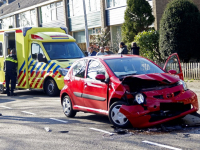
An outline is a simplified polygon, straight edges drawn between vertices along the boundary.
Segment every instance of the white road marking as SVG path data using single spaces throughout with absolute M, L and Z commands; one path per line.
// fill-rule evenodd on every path
M 115 134 L 104 130 L 93 128 L 89 128 L 92 130 L 98 131 L 112 135 Z
M 35 113 L 33 113 L 25 111 L 20 111 L 23 113 L 30 114 L 31 115 L 35 115 Z
M 174 150 L 183 150 L 178 148 L 177 148 L 165 145 L 152 142 L 148 141 L 142 141 L 142 142 L 153 145 L 162 147 Z
M 53 118 L 49 118 L 52 120 L 59 121 L 60 122 L 67 123 L 69 121 L 65 121 Z
M 1 107 L 9 109 L 13 109 L 11 107 L 3 106 L 1 106 Z

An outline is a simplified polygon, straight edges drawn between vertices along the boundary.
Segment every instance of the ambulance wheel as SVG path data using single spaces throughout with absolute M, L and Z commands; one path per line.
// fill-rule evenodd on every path
M 3 85 L 1 83 L 0 88 L 0 94 L 5 94 L 6 92 L 6 91 Z
M 121 101 L 116 101 L 118 102 L 114 102 L 110 107 L 109 112 L 109 119 L 112 124 L 117 127 L 122 128 L 128 127 L 130 124 L 129 120 L 127 119 L 125 115 L 124 115 L 119 111 L 122 105 L 125 105 L 125 103 Z
M 48 79 L 45 83 L 45 88 L 44 86 L 46 94 L 50 96 L 57 96 L 59 94 L 59 90 L 54 80 L 52 79 Z
M 6 92 L 5 88 L 1 89 L 0 90 L 0 94 L 6 94 Z

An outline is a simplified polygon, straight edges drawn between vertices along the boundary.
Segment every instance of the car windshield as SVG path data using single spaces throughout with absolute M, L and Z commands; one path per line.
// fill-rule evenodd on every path
M 47 42 L 43 43 L 43 45 L 47 53 L 51 60 L 58 59 L 68 59 L 83 58 L 84 56 L 83 52 L 80 49 L 75 42 Z
M 138 58 L 134 57 L 136 58 L 125 58 L 109 59 L 105 60 L 105 61 L 110 68 L 116 76 L 120 78 L 124 76 L 133 75 L 145 74 L 156 73 L 164 73 L 164 71 L 151 62 L 144 58 Z

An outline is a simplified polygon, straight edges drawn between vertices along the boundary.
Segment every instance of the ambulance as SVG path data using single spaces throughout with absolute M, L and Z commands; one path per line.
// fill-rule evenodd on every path
M 76 40 L 71 36 L 67 34 L 67 28 L 55 28 L 33 27 L 26 27 L 22 28 L 4 30 L 0 30 L 0 93 L 5 93 L 5 74 L 3 70 L 4 65 L 4 61 L 6 57 L 12 49 L 16 49 L 16 53 L 18 61 L 17 78 L 16 88 L 23 89 L 43 89 L 46 94 L 50 96 L 58 95 L 60 90 L 64 87 L 64 77 L 72 64 L 75 60 L 84 57 L 84 54 L 75 42 Z

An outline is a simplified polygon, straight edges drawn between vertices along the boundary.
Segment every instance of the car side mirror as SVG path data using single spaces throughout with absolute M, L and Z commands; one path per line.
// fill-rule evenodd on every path
M 168 72 L 171 74 L 177 74 L 177 71 L 175 70 L 169 70 Z
M 101 82 L 105 81 L 105 75 L 101 74 L 97 74 L 99 75 L 96 75 L 95 79 L 98 80 L 103 81 Z

